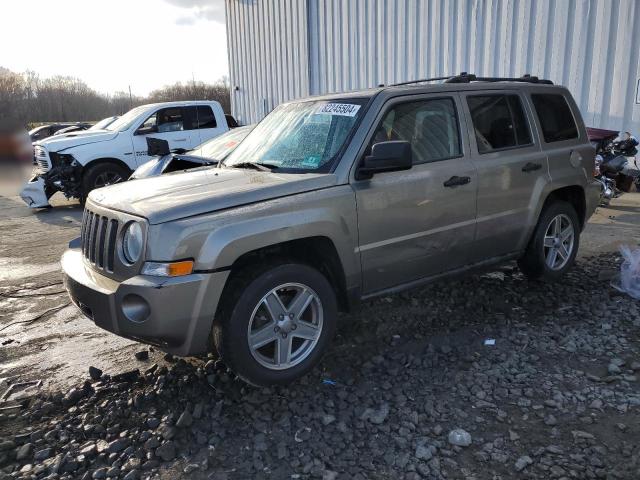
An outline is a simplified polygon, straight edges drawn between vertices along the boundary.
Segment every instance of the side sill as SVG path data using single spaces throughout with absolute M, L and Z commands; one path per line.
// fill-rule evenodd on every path
M 477 263 L 464 266 L 453 270 L 422 278 L 370 293 L 363 295 L 360 300 L 364 301 L 369 300 L 380 296 L 398 293 L 407 290 L 423 286 L 437 280 L 445 278 L 453 277 L 469 273 L 478 270 L 483 270 L 489 267 L 519 258 L 523 252 L 514 252 L 503 256 L 491 258 Z

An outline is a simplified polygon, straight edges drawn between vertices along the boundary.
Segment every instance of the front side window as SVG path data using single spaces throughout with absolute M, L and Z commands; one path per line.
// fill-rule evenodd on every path
M 493 151 L 530 145 L 532 143 L 529 126 L 523 110 L 520 98 L 516 95 L 487 95 L 483 96 L 471 96 L 466 99 L 470 111 L 479 153 L 487 153 Z
M 385 116 L 374 134 L 371 145 L 385 141 L 397 140 L 408 141 L 412 147 L 413 164 L 431 162 L 461 156 L 460 138 L 458 122 L 454 102 L 450 97 L 431 100 L 403 103 L 393 107 Z
M 159 133 L 164 133 L 185 130 L 184 125 L 182 107 L 170 107 L 168 108 L 160 109 L 147 118 L 140 128 L 142 129 L 153 128 Z
M 564 96 L 557 94 L 532 94 L 531 98 L 542 128 L 544 140 L 548 143 L 573 139 L 578 137 L 578 133 L 575 121 L 570 108 Z
M 107 130 L 114 131 L 122 132 L 130 128 L 138 119 L 143 113 L 151 108 L 148 104 L 143 106 L 137 107 L 129 111 L 117 119 L 106 127 Z
M 269 114 L 225 160 L 224 165 L 230 167 L 250 164 L 263 165 L 281 171 L 303 172 L 308 171 L 329 171 L 357 122 L 364 112 L 364 106 L 368 98 L 347 99 L 341 98 L 334 101 L 313 101 L 297 102 L 281 105 Z

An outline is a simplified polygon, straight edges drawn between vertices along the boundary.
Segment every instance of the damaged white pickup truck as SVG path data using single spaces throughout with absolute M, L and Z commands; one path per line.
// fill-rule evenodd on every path
M 146 140 L 148 136 L 167 141 L 172 151 L 191 150 L 204 142 L 230 130 L 221 105 L 215 101 L 186 101 L 144 105 L 132 109 L 102 130 L 90 130 L 77 132 L 61 137 L 53 137 L 34 143 L 34 151 L 38 169 L 35 175 L 24 187 L 20 196 L 32 208 L 49 207 L 49 200 L 54 193 L 60 191 L 68 198 L 78 198 L 83 203 L 90 190 L 126 180 L 135 169 L 152 158 L 149 154 Z

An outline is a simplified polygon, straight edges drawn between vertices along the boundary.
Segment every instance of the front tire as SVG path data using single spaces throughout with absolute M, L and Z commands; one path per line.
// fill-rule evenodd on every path
M 545 207 L 541 214 L 531 239 L 523 256 L 517 261 L 522 272 L 530 279 L 537 279 L 556 280 L 572 267 L 576 257 L 579 245 L 580 226 L 577 214 L 573 206 L 569 202 L 557 200 Z
M 213 339 L 216 348 L 222 359 L 236 374 L 249 383 L 260 386 L 289 383 L 305 374 L 319 362 L 334 335 L 337 321 L 337 302 L 335 292 L 324 275 L 312 267 L 303 264 L 289 263 L 256 271 L 248 270 L 236 277 L 225 291 L 231 295 L 235 292 L 241 292 L 222 306 L 219 317 L 214 324 Z
M 82 183 L 81 197 L 79 198 L 83 204 L 90 192 L 94 189 L 126 181 L 129 177 L 131 172 L 120 165 L 112 162 L 108 162 L 90 166 L 84 173 Z

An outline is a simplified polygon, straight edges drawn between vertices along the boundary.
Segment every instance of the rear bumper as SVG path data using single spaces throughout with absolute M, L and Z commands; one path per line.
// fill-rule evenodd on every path
M 157 346 L 163 350 L 181 356 L 201 354 L 211 351 L 210 334 L 214 316 L 228 273 L 194 274 L 182 277 L 166 278 L 139 275 L 121 282 L 116 281 L 94 271 L 86 265 L 80 250 L 70 249 L 65 252 L 62 258 L 62 265 L 65 286 L 74 304 L 98 326 L 120 336 Z
M 602 194 L 602 187 L 599 181 L 594 180 L 589 182 L 586 186 L 585 191 L 585 218 L 584 224 L 586 224 L 589 219 L 593 214 L 600 203 Z

